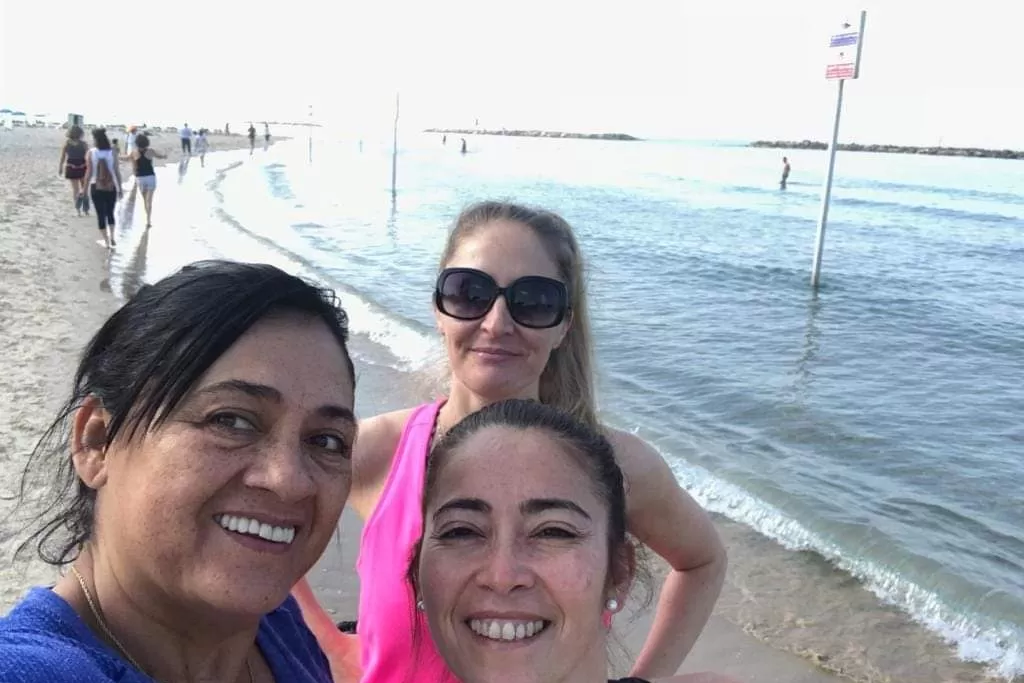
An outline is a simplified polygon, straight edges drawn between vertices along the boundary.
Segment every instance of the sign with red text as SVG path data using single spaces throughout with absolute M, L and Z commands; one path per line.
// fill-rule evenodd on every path
M 866 12 L 862 10 L 859 15 L 845 19 L 833 28 L 829 39 L 828 54 L 826 61 L 826 79 L 830 80 L 843 79 L 856 79 L 859 75 L 859 71 Z

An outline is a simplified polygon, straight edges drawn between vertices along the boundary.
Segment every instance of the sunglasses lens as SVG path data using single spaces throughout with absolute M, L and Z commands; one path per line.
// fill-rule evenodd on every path
M 563 285 L 556 281 L 538 277 L 536 278 L 524 278 L 518 281 L 509 293 L 510 309 L 511 317 L 518 323 L 526 327 L 537 328 L 552 327 L 560 322 L 565 314 L 567 306 L 567 296 Z
M 444 274 L 437 285 L 439 309 L 447 315 L 461 319 L 470 320 L 482 317 L 486 314 L 495 299 L 497 287 L 493 281 L 481 274 L 463 271 L 455 271 Z

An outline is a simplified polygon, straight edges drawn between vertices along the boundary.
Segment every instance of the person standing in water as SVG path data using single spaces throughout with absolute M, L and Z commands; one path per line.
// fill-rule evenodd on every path
M 248 136 L 250 144 L 250 151 L 251 155 L 254 150 L 256 130 L 252 122 L 251 121 L 248 130 Z
M 781 178 L 780 183 L 780 189 L 784 190 L 787 189 L 787 181 L 790 174 L 791 168 L 790 164 L 787 157 L 783 157 L 783 169 Z
M 462 154 L 466 154 L 467 152 L 467 143 L 465 139 L 466 138 L 461 138 L 461 150 L 460 150 Z
M 59 164 L 59 172 L 70 182 L 76 209 L 79 215 L 89 213 L 89 205 L 86 190 L 86 158 L 88 151 L 88 144 L 82 140 L 83 134 L 82 128 L 76 124 L 69 128 L 66 141 L 62 149 Z
M 130 156 L 134 167 L 134 173 L 136 180 L 136 186 L 142 194 L 146 219 L 146 228 L 151 227 L 152 200 L 156 187 L 156 177 L 153 162 L 154 158 L 166 158 L 166 155 L 150 148 L 150 142 L 147 136 L 143 134 L 138 134 L 135 141 L 136 148 Z

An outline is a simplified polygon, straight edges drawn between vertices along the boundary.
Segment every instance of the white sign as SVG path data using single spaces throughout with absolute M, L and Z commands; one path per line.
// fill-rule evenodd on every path
M 833 29 L 830 35 L 825 77 L 830 80 L 841 79 L 858 79 L 866 12 L 861 10 L 858 17 L 845 20 Z

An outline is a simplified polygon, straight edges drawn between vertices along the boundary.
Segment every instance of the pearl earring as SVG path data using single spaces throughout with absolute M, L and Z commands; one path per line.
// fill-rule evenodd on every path
M 421 599 L 416 601 L 416 606 L 417 610 L 421 612 L 425 611 L 425 606 L 423 600 Z
M 606 606 L 609 612 L 616 612 L 619 608 L 619 604 L 618 600 L 614 598 L 611 598 L 607 600 Z

